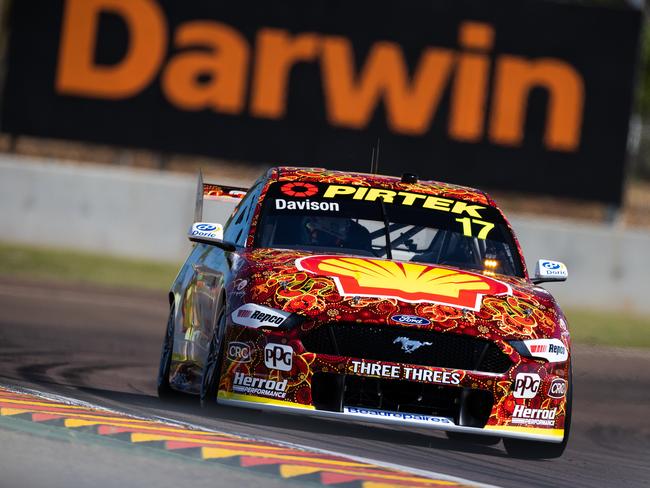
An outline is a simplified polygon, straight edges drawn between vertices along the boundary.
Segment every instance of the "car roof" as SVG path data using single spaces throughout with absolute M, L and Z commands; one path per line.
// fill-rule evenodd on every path
M 484 192 L 474 188 L 430 180 L 420 180 L 416 183 L 403 183 L 400 177 L 354 172 L 330 170 L 324 168 L 302 167 L 279 166 L 270 169 L 268 175 L 270 179 L 277 181 L 293 181 L 330 183 L 335 184 L 376 187 L 398 191 L 409 191 L 429 195 L 468 201 L 496 207 L 496 203 Z

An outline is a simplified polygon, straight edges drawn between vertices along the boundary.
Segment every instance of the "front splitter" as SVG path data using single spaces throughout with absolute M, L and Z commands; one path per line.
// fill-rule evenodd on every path
M 253 409 L 303 415 L 315 417 L 345 420 L 351 420 L 392 425 L 392 426 L 426 428 L 433 430 L 454 432 L 495 437 L 505 437 L 555 443 L 562 443 L 564 436 L 564 429 L 542 429 L 534 427 L 512 426 L 487 426 L 483 428 L 469 427 L 456 425 L 452 420 L 440 417 L 428 417 L 431 421 L 423 420 L 424 416 L 417 415 L 407 416 L 398 412 L 385 412 L 386 416 L 368 412 L 380 412 L 377 410 L 348 407 L 348 411 L 340 412 L 317 410 L 313 406 L 299 405 L 285 401 L 248 395 L 219 391 L 217 403 L 225 405 Z

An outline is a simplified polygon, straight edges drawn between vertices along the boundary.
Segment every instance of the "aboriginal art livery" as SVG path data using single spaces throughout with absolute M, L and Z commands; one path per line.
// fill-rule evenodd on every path
M 221 404 L 327 417 L 446 430 L 450 436 L 485 436 L 502 439 L 511 455 L 525 451 L 544 458 L 561 456 L 568 439 L 571 413 L 571 351 L 566 319 L 551 295 L 538 284 L 567 278 L 565 265 L 544 259 L 563 274 L 550 274 L 545 264 L 530 277 L 512 229 L 492 198 L 478 190 L 431 181 L 303 168 L 280 167 L 269 170 L 248 189 L 231 188 L 221 193 L 218 185 L 203 185 L 205 194 L 231 195 L 236 207 L 223 229 L 222 240 L 189 233 L 189 239 L 196 243 L 170 290 L 170 309 L 157 386 L 162 397 L 178 392 L 198 394 L 203 404 Z

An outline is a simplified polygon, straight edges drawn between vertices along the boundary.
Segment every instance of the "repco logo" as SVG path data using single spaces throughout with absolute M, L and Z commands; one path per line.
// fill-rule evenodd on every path
M 267 322 L 271 324 L 275 324 L 279 325 L 283 323 L 285 319 L 284 317 L 277 315 L 262 312 L 258 311 L 254 311 L 250 317 L 252 319 L 256 320 L 260 322 Z
M 559 58 L 545 57 L 531 58 L 510 54 L 492 54 L 496 35 L 493 25 L 472 21 L 460 22 L 456 48 L 423 46 L 416 64 L 411 69 L 400 44 L 381 39 L 364 49 L 366 59 L 358 59 L 359 47 L 343 36 L 317 32 L 301 32 L 262 26 L 247 36 L 232 25 L 214 20 L 192 19 L 177 25 L 171 33 L 164 8 L 156 0 L 66 0 L 64 10 L 55 83 L 56 92 L 61 95 L 110 100 L 132 99 L 159 81 L 161 94 L 175 108 L 185 111 L 211 110 L 221 114 L 241 115 L 247 110 L 251 117 L 263 119 L 285 119 L 291 91 L 322 89 L 325 117 L 332 126 L 359 130 L 367 128 L 380 106 L 385 114 L 385 123 L 393 133 L 414 136 L 427 134 L 443 100 L 450 99 L 445 132 L 454 141 L 477 143 L 486 140 L 501 146 L 519 146 L 523 144 L 528 102 L 532 91 L 541 89 L 548 94 L 543 143 L 548 150 L 570 152 L 576 151 L 580 143 L 585 92 L 584 79 L 573 66 Z M 120 17 L 129 38 L 122 57 L 111 64 L 100 63 L 95 56 L 109 40 L 100 35 L 100 17 L 105 14 Z M 292 74 L 293 68 L 302 64 L 318 65 L 320 76 L 317 87 L 298 85 Z

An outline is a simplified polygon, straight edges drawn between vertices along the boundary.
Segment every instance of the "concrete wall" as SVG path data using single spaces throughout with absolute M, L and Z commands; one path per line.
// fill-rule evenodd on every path
M 532 274 L 537 258 L 547 258 L 564 262 L 569 269 L 569 278 L 565 283 L 543 284 L 563 305 L 574 305 L 610 309 L 624 309 L 646 313 L 650 313 L 650 231 L 632 230 L 609 225 L 593 225 L 565 220 L 512 217 L 511 222 L 520 240 L 529 269 Z
M 182 260 L 190 247 L 185 234 L 192 220 L 196 187 L 196 177 L 149 170 L 135 170 L 131 168 L 83 166 L 30 159 L 2 157 L 0 161 L 0 241 L 17 242 L 79 249 L 116 255 L 174 261 Z M 522 244 L 531 271 L 538 257 L 564 261 L 570 270 L 567 283 L 546 285 L 563 306 L 581 306 L 608 309 L 627 309 L 650 314 L 650 233 L 646 231 L 633 231 L 605 225 L 590 225 L 569 221 L 511 216 L 511 220 Z M 212 207 L 207 202 L 203 220 L 225 223 L 233 206 L 220 204 Z M 229 179 L 220 181 L 225 184 L 246 186 L 248 182 Z
M 192 223 L 196 188 L 196 177 L 156 171 L 127 168 L 80 165 L 48 162 L 30 159 L 0 158 L 0 240 L 72 248 L 129 257 L 179 261 L 184 258 L 190 246 L 185 234 Z M 225 224 L 228 211 L 215 216 L 206 207 L 206 221 L 209 216 Z

